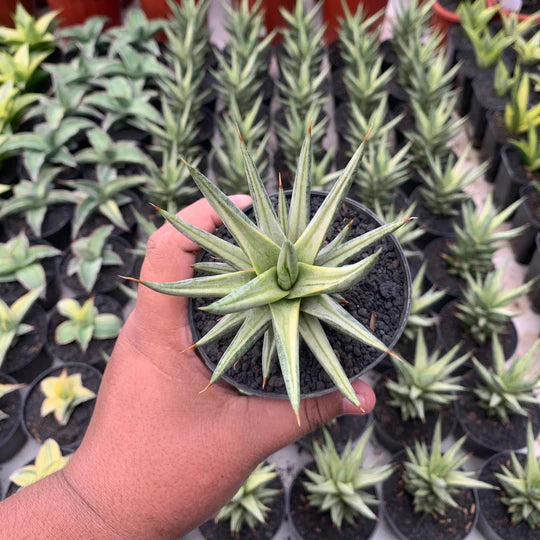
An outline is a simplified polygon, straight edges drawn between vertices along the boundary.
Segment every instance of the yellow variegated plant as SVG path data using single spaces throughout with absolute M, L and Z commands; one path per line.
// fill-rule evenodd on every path
M 323 248 L 327 233 L 348 192 L 364 150 L 365 141 L 357 150 L 310 222 L 311 135 L 309 132 L 302 146 L 289 210 L 284 191 L 280 189 L 277 215 L 250 156 L 240 139 L 247 179 L 253 202 L 255 224 L 200 172 L 190 167 L 194 181 L 234 237 L 238 245 L 232 244 L 198 228 L 160 209 L 160 213 L 180 232 L 221 260 L 195 267 L 213 275 L 168 283 L 141 281 L 146 287 L 164 294 L 193 297 L 221 297 L 201 310 L 223 316 L 210 332 L 192 346 L 197 347 L 208 344 L 240 327 L 232 342 L 217 364 L 208 386 L 214 383 L 264 335 L 262 360 L 264 385 L 274 359 L 278 358 L 290 401 L 297 416 L 300 406 L 300 372 L 299 345 L 301 336 L 339 390 L 353 403 L 359 407 L 359 401 L 321 325 L 321 321 L 354 338 L 383 352 L 390 353 L 387 347 L 344 309 L 332 295 L 348 290 L 367 275 L 377 261 L 381 250 L 353 264 L 343 265 L 405 224 L 409 219 L 381 226 L 349 241 L 342 234 Z
M 53 412 L 56 420 L 59 424 L 63 426 L 67 425 L 72 414 L 76 407 L 81 404 L 95 398 L 96 394 L 89 389 L 83 386 L 81 374 L 77 373 L 68 376 L 67 369 L 63 369 L 60 375 L 47 377 L 41 381 L 40 388 L 45 396 L 41 406 L 40 413 L 43 418 Z
M 6 395 L 25 386 L 24 384 L 0 384 L 0 399 L 2 398 Z M 9 417 L 9 415 L 4 412 L 5 411 L 0 410 L 0 421 L 5 419 Z
M 69 456 L 62 456 L 60 448 L 57 442 L 52 439 L 47 439 L 40 448 L 34 464 L 23 467 L 14 472 L 10 477 L 10 481 L 21 487 L 26 487 L 60 470 L 66 465 L 69 460 Z

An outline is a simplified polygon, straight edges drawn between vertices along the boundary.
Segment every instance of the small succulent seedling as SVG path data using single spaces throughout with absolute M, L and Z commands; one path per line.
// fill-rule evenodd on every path
M 527 430 L 527 455 L 524 467 L 513 450 L 510 455 L 512 464 L 511 469 L 501 464 L 501 472 L 495 474 L 503 490 L 501 500 L 508 508 L 512 524 L 516 524 L 525 521 L 533 531 L 540 528 L 540 460 L 536 455 L 535 440 L 531 421 L 529 420 Z
M 503 30 L 501 30 L 493 35 L 488 27 L 476 28 L 472 28 L 467 25 L 462 25 L 463 29 L 473 46 L 475 54 L 475 58 L 477 66 L 482 69 L 488 69 L 496 65 L 500 59 L 504 50 L 512 45 L 514 41 L 513 37 L 507 36 Z
M 493 334 L 492 338 L 493 368 L 487 368 L 473 358 L 474 365 L 477 373 L 481 379 L 474 390 L 480 406 L 486 410 L 489 415 L 496 416 L 507 425 L 510 421 L 509 415 L 516 414 L 528 417 L 528 413 L 524 406 L 539 404 L 535 393 L 540 387 L 540 375 L 532 373 L 538 358 L 536 352 L 540 346 L 539 339 L 524 356 L 515 356 L 507 369 L 505 365 L 505 355 L 497 335 Z
M 42 226 L 49 207 L 57 205 L 71 205 L 76 204 L 77 200 L 74 194 L 70 190 L 55 189 L 55 180 L 59 172 L 59 168 L 48 168 L 42 170 L 37 181 L 23 180 L 13 187 L 13 194 L 11 198 L 3 202 L 0 211 L 0 219 L 12 215 L 18 215 L 23 214 L 27 224 L 36 237 L 41 237 L 42 233 Z
M 515 211 L 522 204 L 521 200 L 516 201 L 498 213 L 492 202 L 492 194 L 490 193 L 486 200 L 482 211 L 478 212 L 470 201 L 462 206 L 462 215 L 463 225 L 454 224 L 455 239 L 449 243 L 445 259 L 449 267 L 449 272 L 464 278 L 466 274 L 471 273 L 484 274 L 492 270 L 493 266 L 492 258 L 496 250 L 502 241 L 508 241 L 518 236 L 525 230 L 526 226 L 517 227 L 513 229 L 501 231 L 496 231 Z
M 69 460 L 69 456 L 62 456 L 60 448 L 57 442 L 52 439 L 47 439 L 42 445 L 36 457 L 34 464 L 23 467 L 14 472 L 10 477 L 10 481 L 22 488 L 26 487 L 64 468 Z
M 66 345 L 74 342 L 78 343 L 84 353 L 92 339 L 109 339 L 117 337 L 122 326 L 122 320 L 115 315 L 108 313 L 100 314 L 96 306 L 92 297 L 81 304 L 73 299 L 63 299 L 58 302 L 57 307 L 58 312 L 67 319 L 58 326 L 55 331 L 55 340 L 58 345 Z
M 94 230 L 89 236 L 76 239 L 71 246 L 72 256 L 68 263 L 67 272 L 68 277 L 76 274 L 80 283 L 89 294 L 92 291 L 98 276 L 104 266 L 121 266 L 123 263 L 122 258 L 115 252 L 111 248 L 108 244 L 113 229 L 113 225 L 104 225 Z
M 404 337 L 410 340 L 414 339 L 419 329 L 427 328 L 436 324 L 437 318 L 426 314 L 427 310 L 445 296 L 446 292 L 445 290 L 436 291 L 434 287 L 423 293 L 423 283 L 427 265 L 424 261 L 412 283 L 411 298 L 411 306 L 410 313 L 404 333 Z
M 390 403 L 393 407 L 400 408 L 403 422 L 419 419 L 424 423 L 426 412 L 439 410 L 453 401 L 457 398 L 456 392 L 465 390 L 460 384 L 461 376 L 451 376 L 454 371 L 468 360 L 470 354 L 466 354 L 456 358 L 460 345 L 456 345 L 448 352 L 439 358 L 439 351 L 428 352 L 426 345 L 422 328 L 417 330 L 414 365 L 401 358 L 391 358 L 397 373 L 396 381 L 389 379 L 386 384 L 391 398 Z
M 320 320 L 352 337 L 389 354 L 388 348 L 361 324 L 349 315 L 331 295 L 347 290 L 365 276 L 376 262 L 381 250 L 355 263 L 341 266 L 403 225 L 407 220 L 382 226 L 353 239 L 323 246 L 327 232 L 350 187 L 366 144 L 360 146 L 313 218 L 309 220 L 310 194 L 311 137 L 308 131 L 300 156 L 289 210 L 283 190 L 279 192 L 279 207 L 277 215 L 250 156 L 241 140 L 239 142 L 244 156 L 247 181 L 253 200 L 256 223 L 252 221 L 200 172 L 189 166 L 194 181 L 236 239 L 238 246 L 209 234 L 160 209 L 160 214 L 179 231 L 222 260 L 218 265 L 223 273 L 171 283 L 140 281 L 146 286 L 158 292 L 179 296 L 221 298 L 202 309 L 208 313 L 224 315 L 212 330 L 190 348 L 203 346 L 241 326 L 232 343 L 218 362 L 208 386 L 214 383 L 262 336 L 271 344 L 262 358 L 264 385 L 276 352 L 293 410 L 298 415 L 300 404 L 300 382 L 299 341 L 301 336 L 337 386 L 352 403 L 359 405 L 358 399 L 326 336 Z
M 349 440 L 340 456 L 336 450 L 333 440 L 326 429 L 323 430 L 325 443 L 322 447 L 314 441 L 314 453 L 315 471 L 309 468 L 303 469 L 309 480 L 304 483 L 310 505 L 323 512 L 329 511 L 333 523 L 339 530 L 344 520 L 353 526 L 360 517 L 376 520 L 377 516 L 370 507 L 378 505 L 380 501 L 368 489 L 387 479 L 393 473 L 393 465 L 388 465 L 364 467 L 365 449 L 374 427 L 369 426 L 354 447 Z
M 539 171 L 540 169 L 540 146 L 538 137 L 537 128 L 531 125 L 528 130 L 527 136 L 519 139 L 511 139 L 510 141 L 520 152 L 523 164 L 525 168 L 532 172 Z
M 66 45 L 65 47 L 67 54 L 74 50 L 78 51 L 88 58 L 92 58 L 98 55 L 100 47 L 107 44 L 109 40 L 107 36 L 103 31 L 108 18 L 101 16 L 94 16 L 89 18 L 82 24 L 63 28 L 59 33 L 59 37 L 66 40 Z
M 248 525 L 253 530 L 257 525 L 265 523 L 267 517 L 270 509 L 267 505 L 272 503 L 281 491 L 267 485 L 279 476 L 273 465 L 261 463 L 257 467 L 240 488 L 231 500 L 219 511 L 215 518 L 215 522 L 230 520 L 230 531 L 233 536 L 239 535 L 244 525 Z
M 521 69 L 519 64 L 516 64 L 512 74 L 508 69 L 503 61 L 500 59 L 495 68 L 494 75 L 494 89 L 497 96 L 503 98 L 508 94 L 521 77 Z
M 503 268 L 488 273 L 483 278 L 480 274 L 473 278 L 469 273 L 465 277 L 467 285 L 463 292 L 463 300 L 458 302 L 456 316 L 461 322 L 463 326 L 479 345 L 483 344 L 494 334 L 501 334 L 514 315 L 514 313 L 506 308 L 513 301 L 527 294 L 532 286 L 533 281 L 512 289 L 505 289 L 502 282 L 503 274 Z
M 522 76 L 520 80 L 516 80 L 512 89 L 510 96 L 510 101 L 506 104 L 504 112 L 504 118 L 506 127 L 511 134 L 519 134 L 527 132 L 531 126 L 536 127 L 540 126 L 540 102 L 530 107 L 529 106 L 530 81 L 529 74 L 525 72 Z
M 0 399 L 4 397 L 4 396 L 25 386 L 24 384 L 14 384 L 0 383 Z M 1 410 L 0 411 L 0 421 L 7 419 L 9 416 L 8 414 Z
M 76 407 L 96 397 L 94 392 L 83 386 L 81 374 L 79 372 L 68 376 L 67 369 L 64 369 L 58 377 L 50 376 L 43 379 L 40 384 L 40 388 L 45 397 L 41 405 L 40 414 L 43 418 L 52 413 L 57 422 L 62 426 L 66 426 L 70 418 Z
M 45 75 L 43 71 L 39 69 L 42 63 L 48 56 L 50 52 L 41 52 L 31 53 L 28 45 L 24 44 L 13 54 L 6 51 L 0 51 L 0 83 L 11 82 L 22 91 L 31 91 Z
M 156 79 L 163 78 L 169 76 L 169 69 L 153 55 L 149 53 L 144 53 L 137 51 L 134 47 L 127 45 L 123 45 L 117 53 L 118 58 L 109 60 L 109 64 L 106 69 L 107 75 L 116 76 L 123 76 L 130 80 L 138 80 L 142 81 L 149 86 L 156 86 Z
M 60 250 L 48 245 L 30 245 L 28 238 L 24 233 L 20 233 L 18 236 L 6 242 L 0 244 L 0 283 L 12 282 L 16 281 L 22 285 L 25 289 L 30 290 L 40 288 L 46 286 L 46 279 L 44 270 L 40 263 L 44 259 L 54 257 L 61 254 Z
M 472 29 L 485 28 L 493 18 L 500 10 L 501 6 L 499 3 L 492 6 L 488 6 L 486 0 L 476 0 L 472 1 L 468 0 L 460 2 L 457 11 L 463 24 Z
M 454 498 L 462 489 L 495 489 L 491 485 L 473 478 L 474 472 L 459 470 L 468 459 L 468 455 L 459 455 L 459 451 L 466 439 L 465 435 L 443 454 L 441 447 L 441 422 L 440 417 L 436 424 L 430 450 L 424 442 L 415 442 L 414 448 L 406 447 L 407 459 L 404 464 L 405 470 L 403 477 L 405 488 L 414 498 L 414 507 L 416 512 L 444 515 L 449 507 L 457 508 L 458 504 Z
M 36 300 L 38 299 L 41 293 L 41 289 L 36 289 L 26 293 L 10 306 L 9 306 L 0 298 L 0 366 L 2 365 L 10 348 L 15 342 L 17 338 L 30 332 L 34 329 L 32 326 L 23 322 L 24 319 Z
M 529 40 L 519 35 L 514 43 L 514 48 L 521 64 L 526 65 L 534 65 L 540 63 L 540 32 L 536 31 Z M 534 20 L 534 17 L 530 18 Z
M 31 105 L 39 98 L 39 94 L 31 93 L 27 93 L 21 94 L 19 89 L 15 87 L 13 81 L 8 81 L 0 84 L 0 134 L 11 133 L 17 130 L 20 121 L 30 105 Z

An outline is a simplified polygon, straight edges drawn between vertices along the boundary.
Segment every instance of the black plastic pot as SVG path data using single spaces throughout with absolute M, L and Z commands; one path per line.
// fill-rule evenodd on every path
M 26 437 L 21 425 L 22 410 L 23 400 L 21 390 L 15 390 L 0 398 L 0 410 L 9 415 L 6 419 L 2 420 L 0 433 L 0 462 L 4 462 L 8 460 L 16 454 L 26 441 Z M 0 372 L 0 382 L 3 384 L 16 384 L 16 381 L 8 375 Z
M 540 254 L 540 231 L 536 236 L 536 248 L 530 263 L 526 276 L 526 281 L 536 279 L 532 286 L 531 290 L 528 295 L 532 308 L 535 312 L 540 313 L 540 278 Z
M 102 375 L 97 369 L 87 364 L 79 363 L 68 363 L 52 367 L 36 378 L 30 386 L 24 400 L 22 415 L 22 424 L 27 437 L 36 441 L 41 444 L 48 438 L 52 438 L 57 441 L 64 453 L 74 451 L 80 444 L 92 416 L 96 400 L 90 400 L 81 404 L 75 408 L 67 425 L 62 427 L 54 418 L 52 413 L 41 419 L 42 424 L 39 430 L 28 425 L 28 417 L 30 410 L 37 408 L 39 415 L 39 409 L 44 396 L 39 387 L 42 380 L 51 376 L 58 376 L 66 368 L 69 375 L 81 372 L 83 385 L 97 394 Z M 73 424 L 80 424 L 74 429 Z
M 518 237 L 511 240 L 511 244 L 516 260 L 521 264 L 526 264 L 531 261 L 535 248 L 536 237 L 540 230 L 540 193 L 535 186 L 523 186 L 520 190 L 520 196 L 525 199 L 516 212 L 512 224 L 513 227 L 524 225 L 528 226 Z
M 405 327 L 410 309 L 411 295 L 411 278 L 407 260 L 401 247 L 393 235 L 386 238 L 394 252 L 403 274 L 403 290 L 399 294 L 403 294 L 403 307 L 396 328 L 388 331 L 392 336 L 386 344 L 391 350 L 399 339 Z M 343 204 L 338 219 L 347 219 L 346 223 L 356 216 L 355 224 L 359 226 L 363 219 L 371 222 L 368 228 L 382 225 L 381 221 L 369 210 L 353 200 L 346 198 Z M 272 389 L 272 376 L 269 380 L 266 391 L 237 381 L 229 374 L 225 374 L 222 378 L 243 393 L 281 399 L 288 399 L 285 388 L 280 383 L 276 386 L 279 390 Z M 189 299 L 189 319 L 193 340 L 197 341 L 200 337 L 201 333 L 194 316 L 197 306 L 196 299 Z M 307 398 L 316 397 L 330 393 L 336 390 L 335 384 L 327 381 L 322 383 L 323 378 L 318 380 L 326 387 L 310 391 L 302 391 L 301 398 Z M 353 381 L 359 379 L 365 372 L 371 369 L 385 357 L 387 353 L 381 352 L 369 364 L 359 369 L 349 380 Z M 200 347 L 196 350 L 209 369 L 213 372 L 216 362 L 210 356 L 206 347 Z M 315 199 L 325 200 L 326 192 L 312 191 L 312 212 L 316 206 Z M 305 366 L 309 359 L 310 352 L 306 349 L 301 354 Z M 245 371 L 255 374 L 255 369 L 260 369 L 260 361 L 257 361 L 253 368 Z M 237 374 L 245 372 L 242 367 L 242 359 L 240 359 Z M 223 226 L 215 233 L 226 235 L 227 231 Z M 243 209 L 248 215 L 252 213 L 252 206 Z M 277 195 L 272 196 L 273 201 L 277 206 Z M 202 252 L 198 260 L 204 259 L 206 253 Z M 360 310 L 366 311 L 365 306 L 355 306 Z M 286 192 L 286 196 L 290 198 L 292 192 Z M 377 265 L 371 271 L 376 272 Z M 358 343 L 359 350 L 363 347 Z M 361 357 L 366 352 L 360 352 Z M 369 319 L 365 324 L 369 326 Z M 322 378 L 324 372 L 320 372 Z M 369 318 L 369 313 L 365 315 Z
M 393 534 L 400 540 L 414 540 L 432 538 L 442 538 L 446 537 L 445 531 L 438 527 L 436 521 L 440 519 L 451 527 L 459 526 L 467 520 L 472 513 L 473 519 L 465 525 L 463 535 L 458 537 L 456 532 L 451 538 L 465 539 L 475 527 L 479 516 L 478 494 L 476 490 L 464 490 L 454 498 L 459 505 L 462 498 L 467 498 L 467 507 L 455 509 L 449 508 L 445 516 L 440 516 L 415 512 L 411 495 L 404 491 L 399 499 L 393 496 L 393 484 L 400 481 L 404 468 L 402 464 L 406 459 L 406 453 L 404 449 L 392 457 L 392 463 L 397 463 L 398 467 L 390 478 L 383 483 L 383 515 Z M 411 531 L 405 533 L 395 519 L 398 508 L 401 504 L 404 508 L 404 514 L 410 518 L 417 517 Z
M 502 111 L 506 100 L 496 95 L 494 91 L 493 82 L 493 73 L 489 72 L 487 76 L 483 74 L 473 80 L 469 114 L 469 119 L 471 127 L 471 138 L 474 147 L 478 148 L 481 144 L 485 133 L 488 113 L 492 111 Z
M 460 115 L 464 116 L 468 114 L 470 109 L 472 96 L 472 85 L 474 78 L 478 76 L 482 71 L 476 65 L 474 57 L 470 52 L 457 50 L 456 55 L 457 62 L 462 62 L 461 67 L 458 72 L 456 78 L 456 86 L 461 90 L 457 105 L 457 110 Z
M 484 176 L 488 181 L 493 182 L 497 174 L 500 162 L 500 153 L 502 148 L 507 142 L 510 135 L 507 131 L 504 125 L 504 121 L 502 111 L 495 110 L 488 113 L 484 136 L 481 146 L 480 152 L 483 159 L 489 161 L 489 166 Z

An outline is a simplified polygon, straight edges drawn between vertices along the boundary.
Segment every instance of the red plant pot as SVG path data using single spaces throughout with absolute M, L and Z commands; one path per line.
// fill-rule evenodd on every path
M 285 21 L 280 12 L 280 7 L 288 11 L 293 11 L 295 4 L 295 0 L 262 0 L 261 9 L 264 10 L 265 16 L 265 25 L 268 32 L 271 32 L 272 30 L 286 26 Z M 273 41 L 274 44 L 278 43 L 283 39 L 279 31 Z M 250 7 L 252 7 L 256 0 L 249 0 Z
M 323 11 L 324 21 L 326 25 L 325 39 L 328 45 L 338 38 L 339 22 L 339 18 L 343 17 L 342 0 L 324 0 Z M 386 8 L 388 0 L 347 0 L 347 4 L 352 13 L 355 13 L 359 5 L 362 5 L 367 17 L 371 16 Z
M 140 6 L 146 15 L 150 19 L 163 18 L 167 18 L 171 15 L 171 11 L 168 5 L 167 0 L 140 0 Z M 181 0 L 174 0 L 177 4 L 181 4 Z
M 61 11 L 58 17 L 61 26 L 70 26 L 82 24 L 90 17 L 99 15 L 108 17 L 110 25 L 116 26 L 121 24 L 121 17 L 120 4 L 119 0 L 47 0 L 48 4 L 51 9 Z
M 0 0 L 0 26 L 14 27 L 12 16 L 15 13 L 17 4 L 21 0 Z M 35 13 L 35 6 L 33 0 L 22 0 L 21 2 L 29 13 Z
M 527 19 L 532 16 L 531 14 L 517 13 L 518 18 L 519 22 Z M 505 16 L 509 16 L 510 14 L 515 13 L 515 12 L 508 10 L 505 8 L 501 6 L 501 8 L 500 12 Z M 498 4 L 497 0 L 487 0 L 487 5 L 491 7 Z M 537 15 L 538 22 L 540 22 L 540 15 Z
M 437 1 L 433 6 L 432 11 L 432 15 L 431 22 L 432 26 L 445 36 L 444 40 L 446 41 L 447 36 L 449 28 L 460 23 L 460 19 L 459 15 L 455 12 L 450 11 L 446 9 Z

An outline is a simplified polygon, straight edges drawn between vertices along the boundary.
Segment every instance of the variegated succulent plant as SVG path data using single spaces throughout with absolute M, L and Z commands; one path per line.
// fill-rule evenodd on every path
M 16 384 L 0 383 L 0 399 L 4 397 L 4 396 L 25 386 L 24 384 Z M 9 418 L 8 414 L 1 410 L 0 411 L 0 421 Z
M 277 215 L 245 145 L 240 141 L 245 163 L 247 181 L 254 202 L 255 224 L 200 172 L 190 167 L 193 178 L 202 193 L 220 216 L 239 245 L 232 244 L 201 230 L 162 210 L 157 209 L 176 229 L 219 258 L 222 262 L 205 264 L 206 272 L 214 275 L 169 283 L 141 281 L 143 285 L 161 293 L 189 297 L 222 297 L 202 309 L 208 313 L 224 315 L 212 330 L 190 348 L 203 346 L 240 327 L 234 339 L 217 364 L 208 386 L 215 382 L 247 351 L 264 335 L 265 345 L 262 359 L 264 385 L 274 359 L 278 358 L 291 404 L 299 420 L 300 396 L 299 340 L 301 336 L 336 385 L 353 404 L 359 405 L 358 399 L 321 325 L 321 321 L 352 337 L 389 354 L 388 348 L 361 324 L 349 315 L 332 296 L 348 289 L 363 278 L 378 260 L 380 250 L 354 264 L 342 265 L 403 225 L 407 220 L 381 226 L 361 236 L 348 240 L 343 235 L 323 248 L 327 232 L 351 185 L 356 169 L 364 151 L 364 143 L 360 146 L 313 218 L 309 221 L 311 164 L 311 137 L 308 132 L 300 154 L 295 182 L 289 208 L 284 192 L 280 189 Z
M 230 531 L 233 536 L 238 535 L 245 524 L 253 530 L 257 525 L 265 522 L 270 509 L 267 505 L 272 503 L 281 491 L 267 485 L 279 476 L 274 465 L 270 464 L 260 463 L 230 501 L 219 511 L 215 518 L 216 522 L 230 520 Z
M 390 405 L 400 409 L 403 421 L 418 419 L 425 422 L 425 412 L 437 410 L 457 399 L 456 393 L 465 389 L 459 383 L 461 378 L 452 374 L 455 370 L 466 362 L 471 354 L 466 354 L 456 358 L 460 346 L 456 345 L 448 352 L 441 357 L 439 351 L 427 351 L 423 330 L 419 329 L 416 336 L 416 344 L 414 364 L 400 358 L 391 358 L 397 374 L 397 380 L 390 379 L 385 383 L 391 397 Z
M 474 391 L 478 399 L 479 405 L 486 410 L 488 414 L 497 416 L 503 422 L 507 424 L 510 420 L 509 415 L 517 414 L 527 417 L 528 413 L 524 406 L 535 405 L 539 403 L 536 393 L 540 386 L 540 375 L 532 373 L 538 359 L 537 352 L 540 346 L 540 339 L 535 343 L 527 353 L 522 356 L 516 356 L 506 369 L 505 362 L 505 355 L 497 335 L 492 335 L 493 369 L 484 366 L 473 357 L 473 361 L 476 371 L 479 376 L 479 380 Z
M 414 448 L 406 447 L 407 459 L 404 464 L 405 470 L 403 477 L 405 488 L 414 498 L 414 507 L 416 512 L 423 512 L 427 514 L 438 514 L 444 516 L 448 507 L 458 508 L 458 504 L 454 498 L 461 489 L 494 489 L 491 485 L 473 478 L 474 472 L 459 470 L 468 459 L 468 455 L 459 455 L 459 451 L 467 437 L 462 437 L 443 454 L 441 447 L 441 423 L 440 418 L 436 424 L 430 450 L 424 442 L 416 442 Z
M 333 524 L 339 529 L 344 521 L 354 526 L 359 517 L 364 517 L 370 519 L 377 519 L 376 515 L 370 507 L 378 505 L 379 501 L 375 495 L 368 490 L 389 477 L 393 471 L 393 465 L 387 465 L 364 467 L 365 449 L 373 430 L 373 426 L 369 426 L 354 446 L 350 440 L 343 450 L 340 456 L 336 450 L 333 440 L 326 429 L 323 430 L 325 443 L 322 447 L 315 441 L 314 446 L 314 457 L 315 467 L 313 471 L 309 468 L 303 469 L 309 480 L 304 483 L 310 505 L 323 512 L 329 511 Z

